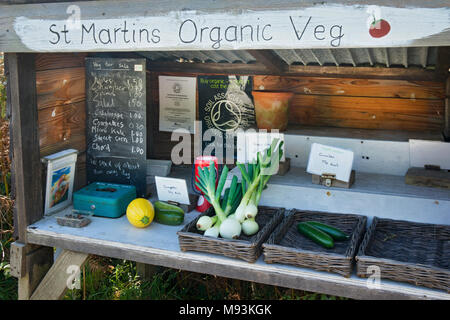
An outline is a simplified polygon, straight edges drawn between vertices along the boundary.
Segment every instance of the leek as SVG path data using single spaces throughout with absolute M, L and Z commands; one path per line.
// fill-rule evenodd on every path
M 196 181 L 196 185 L 203 193 L 206 199 L 213 207 L 217 216 L 219 221 L 217 223 L 223 222 L 226 218 L 226 215 L 220 204 L 220 198 L 223 188 L 228 172 L 228 167 L 224 166 L 216 189 L 216 173 L 215 164 L 211 160 L 209 168 L 199 168 L 199 181 Z
M 202 216 L 197 222 L 197 229 L 201 231 L 205 231 L 204 235 L 207 236 L 217 237 L 218 236 L 221 224 L 226 220 L 228 215 L 233 211 L 234 211 L 241 199 L 241 189 L 238 185 L 238 181 L 236 176 L 233 176 L 230 188 L 226 189 L 224 197 L 220 201 L 223 188 L 225 184 L 227 176 L 229 170 L 227 166 L 224 166 L 216 187 L 216 171 L 214 162 L 211 160 L 209 167 L 199 168 L 199 179 L 194 183 L 203 193 L 206 199 L 213 207 L 215 211 L 215 217 Z M 232 234 L 234 237 L 236 232 L 225 232 L 225 234 Z
M 268 149 L 262 152 L 257 153 L 256 162 L 248 164 L 246 168 L 242 163 L 236 163 L 242 175 L 242 180 L 239 186 L 237 177 L 233 176 L 230 187 L 224 191 L 224 196 L 221 198 L 222 193 L 229 169 L 225 165 L 222 171 L 216 187 L 216 176 L 215 163 L 211 161 L 209 167 L 199 168 L 199 179 L 194 183 L 203 193 L 206 199 L 213 207 L 216 214 L 212 217 L 203 216 L 197 222 L 197 229 L 204 232 L 204 236 L 216 237 L 220 236 L 227 239 L 235 239 L 239 237 L 242 230 L 248 236 L 258 233 L 259 227 L 255 219 L 258 212 L 258 205 L 260 201 L 262 192 L 265 188 L 271 176 L 276 173 L 273 168 L 277 168 L 282 155 L 282 151 L 281 147 L 283 142 L 275 138 Z
M 258 152 L 256 163 L 247 165 L 247 171 L 243 164 L 238 163 L 237 165 L 242 175 L 242 180 L 248 187 L 242 199 L 240 204 L 235 213 L 235 218 L 242 223 L 243 223 L 245 219 L 255 219 L 258 211 L 257 207 L 260 201 L 262 192 L 270 178 L 274 173 L 272 170 L 275 166 L 277 168 L 282 155 L 282 150 L 281 148 L 283 141 L 279 142 L 279 139 L 274 139 L 270 147 L 264 152 Z

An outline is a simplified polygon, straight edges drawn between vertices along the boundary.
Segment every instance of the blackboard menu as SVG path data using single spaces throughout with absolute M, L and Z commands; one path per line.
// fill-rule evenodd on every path
M 207 155 L 215 155 L 222 159 L 227 158 L 235 158 L 234 154 L 235 146 L 235 136 L 238 129 L 244 130 L 255 126 L 255 115 L 254 106 L 251 93 L 252 89 L 252 76 L 218 75 L 198 76 L 198 93 L 199 117 L 202 123 L 202 138 L 203 136 L 202 154 Z M 210 129 L 215 129 L 217 134 L 222 135 L 223 150 L 218 145 L 214 148 L 209 148 L 217 141 L 208 141 L 204 138 L 210 136 L 205 132 Z M 233 155 L 229 155 L 227 150 L 233 151 Z M 220 152 L 223 154 L 216 154 Z
M 87 175 L 88 183 L 97 182 L 106 182 L 132 185 L 136 186 L 138 196 L 145 196 L 146 190 L 146 89 L 145 76 L 146 68 L 145 59 L 91 58 L 86 58 L 87 123 Z

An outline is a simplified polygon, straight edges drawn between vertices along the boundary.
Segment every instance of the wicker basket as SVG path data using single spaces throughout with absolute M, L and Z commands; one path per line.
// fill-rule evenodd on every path
M 375 217 L 362 243 L 356 258 L 357 262 L 357 275 L 361 277 L 369 277 L 372 273 L 368 272 L 370 266 L 379 266 L 381 278 L 410 283 L 420 286 L 450 291 L 450 225 L 444 225 L 428 224 L 379 218 Z
M 346 277 L 350 276 L 355 255 L 359 244 L 362 239 L 366 224 L 367 218 L 364 216 L 349 214 L 341 214 L 293 210 L 288 213 L 283 221 L 272 234 L 268 241 L 263 244 L 264 260 L 267 263 L 279 263 L 336 273 Z M 350 235 L 350 239 L 346 241 L 336 241 L 333 249 L 326 249 L 300 234 L 297 229 L 297 223 L 304 221 L 309 221 L 311 220 L 321 222 L 338 228 Z
M 259 225 L 260 229 L 255 235 L 249 237 L 241 233 L 239 239 L 231 240 L 220 238 L 215 238 L 203 236 L 201 231 L 198 231 L 196 227 L 197 220 L 204 215 L 213 215 L 213 210 L 212 208 L 195 219 L 178 232 L 179 243 L 181 251 L 197 251 L 218 254 L 234 258 L 242 259 L 248 262 L 255 262 L 262 252 L 262 244 L 270 235 L 270 234 L 281 221 L 284 215 L 284 209 L 280 208 L 266 207 L 261 207 L 258 207 L 256 220 Z

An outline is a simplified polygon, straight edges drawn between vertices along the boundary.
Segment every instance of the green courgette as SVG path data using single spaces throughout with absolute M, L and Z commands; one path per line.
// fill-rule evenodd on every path
M 349 240 L 350 236 L 341 230 L 337 228 L 315 221 L 309 221 L 305 222 L 307 223 L 331 236 L 334 240 L 339 241 Z
M 324 247 L 329 249 L 334 247 L 334 242 L 332 237 L 326 233 L 320 230 L 305 222 L 302 222 L 298 223 L 297 228 L 300 233 L 316 243 Z
M 184 214 L 184 210 L 181 208 L 177 206 L 166 202 L 160 201 L 156 201 L 154 204 L 155 209 L 166 210 L 179 212 L 180 214 Z
M 155 214 L 155 221 L 162 224 L 171 225 L 179 225 L 183 223 L 184 219 L 184 210 L 177 206 L 165 202 L 159 201 L 154 202 Z

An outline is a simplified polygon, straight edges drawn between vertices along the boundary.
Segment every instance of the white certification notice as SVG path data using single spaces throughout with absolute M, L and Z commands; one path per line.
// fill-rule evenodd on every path
M 171 132 L 176 129 L 181 128 L 188 130 L 189 132 L 193 134 L 196 115 L 196 77 L 190 77 L 159 76 L 159 102 L 160 106 L 159 123 L 159 130 Z

